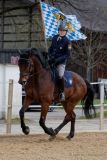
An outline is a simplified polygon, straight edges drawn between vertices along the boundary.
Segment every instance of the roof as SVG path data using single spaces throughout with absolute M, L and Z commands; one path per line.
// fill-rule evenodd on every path
M 78 20 L 81 22 L 82 26 L 87 28 L 91 30 L 100 31 L 102 31 L 107 32 L 107 0 L 76 0 L 77 1 L 73 0 L 69 0 L 65 1 L 66 0 L 59 0 L 61 1 L 57 1 L 55 2 L 54 0 L 54 6 L 61 9 L 63 13 L 67 14 L 70 15 L 68 14 L 73 14 L 77 16 Z M 50 0 L 49 3 L 51 4 L 52 0 Z
M 34 1 L 36 0 L 21 0 L 25 3 L 31 4 L 36 2 Z
M 0 4 L 2 5 L 0 8 L 0 17 L 3 13 L 8 12 L 14 10 L 16 10 L 22 8 L 26 8 L 34 6 L 35 0 L 20 0 L 15 3 L 11 0 L 9 1 L 7 0 L 5 6 L 4 3 L 6 2 L 2 1 L 4 2 Z M 4 4 L 4 10 L 2 10 L 3 6 Z

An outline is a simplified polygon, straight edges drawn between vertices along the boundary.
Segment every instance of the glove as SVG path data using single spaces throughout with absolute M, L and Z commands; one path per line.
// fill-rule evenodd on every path
M 66 58 L 64 57 L 59 57 L 55 59 L 55 65 L 57 65 L 65 62 Z

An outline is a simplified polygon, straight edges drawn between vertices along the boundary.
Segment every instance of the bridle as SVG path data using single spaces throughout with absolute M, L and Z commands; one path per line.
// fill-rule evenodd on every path
M 30 59 L 22 58 L 18 59 L 21 60 L 23 60 L 27 62 L 28 66 L 28 72 L 20 72 L 20 76 L 30 76 L 31 74 L 30 70 L 32 65 L 32 63 Z
M 20 58 L 19 61 L 22 60 L 26 61 L 26 62 L 28 66 L 27 65 L 28 69 L 28 72 L 20 72 L 20 75 L 19 73 L 20 77 L 28 77 L 26 81 L 26 83 L 25 81 L 23 85 L 26 85 L 30 78 L 36 74 L 31 70 L 32 66 L 32 61 L 30 59 L 24 58 Z
M 28 69 L 28 72 L 20 72 L 20 76 L 24 77 L 28 77 L 26 81 L 24 82 L 23 86 L 25 86 L 33 76 L 38 75 L 40 73 L 40 69 L 38 72 L 33 72 L 31 69 L 33 65 L 33 61 L 32 63 L 31 59 L 21 58 L 18 60 L 23 60 L 27 62 L 28 66 L 27 65 Z

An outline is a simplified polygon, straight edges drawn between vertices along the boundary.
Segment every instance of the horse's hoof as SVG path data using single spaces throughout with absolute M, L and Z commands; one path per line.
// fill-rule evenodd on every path
M 55 134 L 54 136 L 50 136 L 49 139 L 49 141 L 53 141 L 56 137 Z
M 70 139 L 74 137 L 74 134 L 69 134 L 66 138 L 69 140 L 72 140 Z
M 55 133 L 53 129 L 51 128 L 49 128 L 49 135 L 51 136 L 55 136 Z
M 71 137 L 68 135 L 66 138 L 69 140 L 71 140 Z
M 30 132 L 30 130 L 28 126 L 24 126 L 26 127 L 22 128 L 23 133 L 26 135 L 28 135 Z
M 56 129 L 54 129 L 54 134 L 57 135 L 58 134 L 58 130 Z

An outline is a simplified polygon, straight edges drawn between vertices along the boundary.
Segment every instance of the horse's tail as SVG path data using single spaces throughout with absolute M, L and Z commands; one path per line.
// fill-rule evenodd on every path
M 85 96 L 81 101 L 82 106 L 84 111 L 84 113 L 87 119 L 88 118 L 96 117 L 96 110 L 94 104 L 93 106 L 94 96 L 94 90 L 91 84 L 86 80 L 85 81 L 85 82 L 87 86 L 87 92 Z

